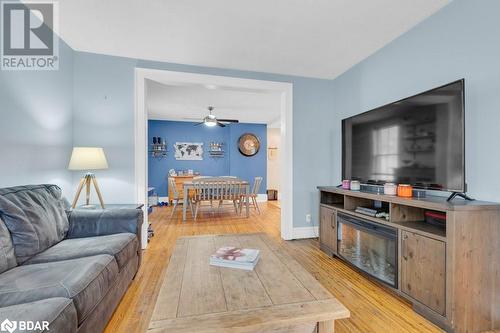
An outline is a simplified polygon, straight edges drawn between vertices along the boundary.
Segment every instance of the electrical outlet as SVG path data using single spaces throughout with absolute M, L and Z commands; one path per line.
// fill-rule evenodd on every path
M 310 224 L 311 222 L 311 214 L 306 214 L 306 223 Z

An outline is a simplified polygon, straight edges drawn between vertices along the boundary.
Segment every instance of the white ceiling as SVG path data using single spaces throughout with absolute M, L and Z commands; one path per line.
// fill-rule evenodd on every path
M 208 113 L 207 107 L 210 105 L 215 107 L 213 114 L 222 119 L 236 119 L 243 123 L 264 123 L 272 127 L 280 127 L 280 111 L 281 99 L 279 93 L 262 90 L 256 90 L 221 86 L 189 84 L 165 84 L 154 81 L 148 80 L 146 86 L 146 105 L 150 119 L 193 121 L 201 121 Z
M 60 34 L 67 43 L 76 50 L 175 63 L 333 79 L 437 11 L 452 0 L 222 0 L 151 0 L 147 1 L 131 0 L 60 0 Z

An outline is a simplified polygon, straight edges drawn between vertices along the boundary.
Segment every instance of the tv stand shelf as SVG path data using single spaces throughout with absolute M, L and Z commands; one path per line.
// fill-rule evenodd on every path
M 377 223 L 399 229 L 418 233 L 431 238 L 446 242 L 446 229 L 442 228 L 432 225 L 430 225 L 424 221 L 391 222 L 383 218 L 379 218 L 366 215 L 358 213 L 353 210 L 347 210 L 339 207 L 328 205 L 323 205 L 321 206 L 329 207 L 336 210 L 337 212 L 341 212 L 355 216 L 364 219 Z
M 392 224 L 396 225 L 397 228 L 408 231 L 413 232 L 435 239 L 445 242 L 447 241 L 446 236 L 446 228 L 443 228 L 429 224 L 424 221 L 409 221 L 407 222 L 389 222 Z
M 397 288 L 389 287 L 401 296 L 412 302 L 415 310 L 447 331 L 462 332 L 476 332 L 500 327 L 500 318 L 495 312 L 500 306 L 500 297 L 491 297 L 499 294 L 500 286 L 500 204 L 489 202 L 458 199 L 448 202 L 446 197 L 430 196 L 423 198 L 404 198 L 366 192 L 345 190 L 338 187 L 328 186 L 320 186 L 320 233 L 319 241 L 321 249 L 328 254 L 336 256 L 343 260 L 338 254 L 338 237 L 337 213 L 342 213 L 397 229 L 398 233 L 398 281 Z M 360 206 L 373 208 L 376 204 L 389 211 L 389 220 L 369 216 L 355 212 L 356 207 Z M 425 222 L 425 213 L 428 209 L 446 214 L 446 225 L 442 227 Z
M 321 192 L 334 194 L 339 196 L 343 196 L 363 198 L 374 200 L 382 201 L 404 205 L 423 208 L 431 210 L 444 211 L 460 211 L 483 210 L 500 210 L 500 203 L 489 202 L 476 200 L 472 201 L 468 201 L 457 198 L 455 201 L 447 202 L 447 197 L 433 196 L 428 196 L 424 198 L 405 198 L 369 192 L 345 190 L 335 186 L 319 186 L 318 188 Z

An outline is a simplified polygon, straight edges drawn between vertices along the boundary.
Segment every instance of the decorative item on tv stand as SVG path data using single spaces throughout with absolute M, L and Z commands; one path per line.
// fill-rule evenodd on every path
M 153 143 L 151 144 L 151 148 L 149 152 L 153 158 L 161 159 L 167 156 L 167 150 L 166 148 L 167 144 L 165 140 L 164 139 L 163 141 L 161 137 L 153 137 Z
M 361 185 L 360 181 L 356 180 L 343 180 L 341 185 L 338 186 L 345 190 L 360 191 L 361 189 Z
M 425 189 L 418 188 L 416 189 L 412 186 L 408 184 L 397 184 L 389 182 L 383 183 L 371 183 L 369 182 L 365 184 L 357 180 L 343 180 L 341 184 L 338 186 L 345 190 L 357 191 L 366 192 L 377 194 L 383 194 L 391 196 L 397 196 L 409 198 L 413 197 L 418 198 L 425 198 L 427 194 Z
M 360 191 L 361 187 L 360 181 L 356 180 L 351 180 L 350 185 L 350 190 L 355 191 Z
M 391 183 L 389 182 L 384 184 L 384 194 L 387 195 L 396 196 L 397 194 L 397 186 L 395 183 Z
M 397 196 L 407 198 L 411 198 L 413 195 L 413 187 L 409 184 L 399 184 L 397 188 Z
M 210 142 L 209 147 L 210 145 L 209 155 L 212 157 L 216 158 L 220 158 L 224 157 L 225 152 L 223 149 L 224 143 L 222 142 Z

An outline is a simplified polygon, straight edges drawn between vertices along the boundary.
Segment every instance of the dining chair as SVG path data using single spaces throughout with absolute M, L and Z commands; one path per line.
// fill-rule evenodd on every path
M 206 179 L 193 179 L 193 184 L 194 194 L 193 198 L 194 214 L 194 219 L 196 220 L 201 203 L 204 201 L 210 202 L 213 214 L 215 211 L 211 202 L 219 202 L 218 212 L 220 209 L 220 203 L 226 200 L 232 201 L 236 214 L 239 214 L 238 203 L 239 199 L 243 193 L 241 183 L 234 179 L 230 179 L 219 177 L 214 177 Z
M 194 207 L 194 220 L 196 220 L 201 203 L 205 201 L 209 202 L 213 213 L 213 204 L 212 206 L 213 199 L 213 195 L 211 185 L 213 178 L 211 177 L 204 177 L 198 178 L 192 180 L 193 187 L 193 191 L 192 204 Z
M 225 177 L 227 178 L 222 178 L 223 182 L 223 186 L 219 198 L 219 203 L 218 210 L 220 211 L 221 206 L 222 206 L 224 201 L 228 201 L 232 202 L 236 214 L 239 214 L 239 201 L 241 196 L 244 192 L 244 188 L 240 181 L 235 177 Z
M 172 200 L 173 207 L 170 218 L 172 218 L 173 217 L 178 205 L 180 200 L 182 200 L 182 199 L 176 185 L 175 179 L 169 177 L 168 180 L 170 189 L 172 190 L 171 193 L 173 194 L 173 198 L 168 198 Z M 190 207 L 192 215 L 194 213 L 192 205 L 190 203 L 190 199 L 188 194 L 188 200 L 186 203 L 182 203 L 188 205 L 188 207 Z
M 263 178 L 264 177 L 256 177 L 255 176 L 253 185 L 251 190 L 249 194 L 248 195 L 249 198 L 252 202 L 252 204 L 259 214 L 261 213 L 260 210 L 259 206 L 257 202 L 257 199 L 259 191 Z M 242 194 L 240 197 L 240 213 L 241 213 L 243 209 L 243 205 L 246 200 L 246 194 Z
M 220 211 L 220 209 L 224 204 L 224 200 L 232 201 L 233 206 L 235 207 L 236 213 L 237 214 L 238 214 L 239 204 L 238 205 L 239 197 L 242 192 L 240 188 L 242 186 L 235 186 L 233 183 L 231 186 L 232 188 L 231 193 L 231 198 L 219 200 L 218 210 Z M 236 180 L 239 179 L 235 176 L 221 176 L 217 178 L 219 178 L 223 180 Z

